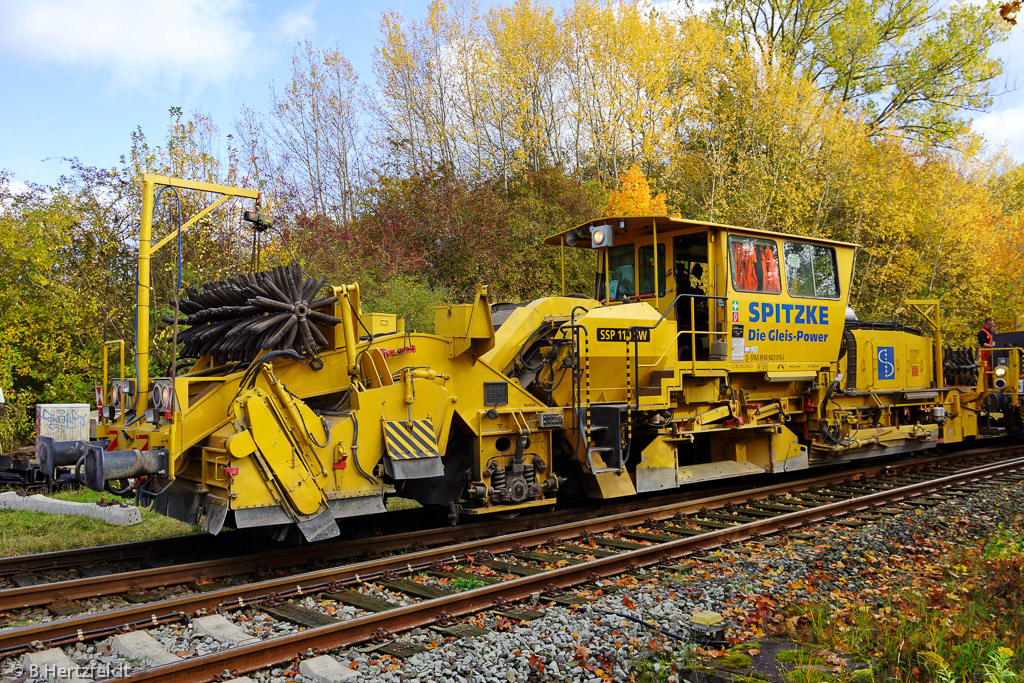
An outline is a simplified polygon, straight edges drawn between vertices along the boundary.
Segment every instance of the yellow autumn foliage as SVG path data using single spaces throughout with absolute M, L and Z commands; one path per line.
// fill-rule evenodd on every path
M 638 164 L 633 164 L 620 175 L 618 181 L 618 188 L 610 191 L 607 206 L 604 212 L 604 216 L 626 216 L 667 215 L 666 196 L 663 192 L 656 194 L 652 192 L 648 181 Z

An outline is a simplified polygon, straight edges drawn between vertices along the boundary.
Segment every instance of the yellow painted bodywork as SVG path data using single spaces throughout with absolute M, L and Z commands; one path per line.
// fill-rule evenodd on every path
M 152 476 L 158 510 L 218 530 L 222 524 L 275 527 L 297 525 L 309 539 L 332 536 L 345 518 L 380 511 L 391 492 L 451 508 L 453 516 L 512 512 L 551 505 L 565 486 L 598 498 L 616 498 L 740 475 L 795 471 L 820 463 L 911 450 L 983 436 L 992 424 L 985 407 L 994 379 L 989 371 L 972 387 L 942 386 L 939 329 L 919 331 L 892 325 L 871 326 L 845 322 L 855 246 L 846 243 L 660 217 L 603 218 L 614 244 L 599 251 L 595 298 L 556 295 L 506 309 L 497 330 L 486 288 L 479 287 L 473 302 L 436 308 L 434 334 L 404 333 L 401 319 L 362 310 L 358 285 L 333 286 L 335 326 L 322 330 L 329 344 L 313 364 L 278 357 L 246 374 L 246 368 L 214 368 L 206 357 L 172 380 L 176 401 L 154 424 L 120 415 L 96 428 L 112 449 L 167 449 L 169 470 Z M 593 222 L 553 236 L 548 243 L 586 248 Z M 1015 350 L 1007 376 L 1006 411 L 1016 407 L 1021 359 Z M 808 296 L 808 281 L 792 276 L 808 266 L 799 254 L 814 254 L 815 295 Z M 938 309 L 933 302 L 909 302 L 938 329 Z M 629 276 L 655 283 L 653 293 L 628 295 Z M 832 268 L 836 286 L 818 290 L 818 276 Z M 611 282 L 614 265 L 619 299 L 600 301 Z M 746 258 L 742 279 L 736 263 Z

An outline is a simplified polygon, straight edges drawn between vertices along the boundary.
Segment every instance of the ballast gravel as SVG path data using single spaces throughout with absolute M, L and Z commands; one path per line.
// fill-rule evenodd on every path
M 686 558 L 669 566 L 661 565 L 587 586 L 580 594 L 610 593 L 576 609 L 543 604 L 544 617 L 500 626 L 491 614 L 481 624 L 491 629 L 486 635 L 459 639 L 445 638 L 431 629 L 421 629 L 398 636 L 431 648 L 404 660 L 360 650 L 339 651 L 332 654 L 361 674 L 360 680 L 388 683 L 425 683 L 436 681 L 463 683 L 513 683 L 542 680 L 592 683 L 629 680 L 636 662 L 649 656 L 654 649 L 676 650 L 693 646 L 624 617 L 633 617 L 674 635 L 687 635 L 690 616 L 697 611 L 718 611 L 731 625 L 725 637 L 740 635 L 739 620 L 757 609 L 762 596 L 783 604 L 809 599 L 826 599 L 835 591 L 853 591 L 868 600 L 884 600 L 861 572 L 866 569 L 906 574 L 941 551 L 936 541 L 986 539 L 1002 524 L 1019 526 L 1024 520 L 1024 483 L 982 489 L 972 496 L 955 498 L 931 508 L 912 507 L 857 528 L 828 523 L 799 529 L 796 534 L 779 535 L 722 549 L 700 559 Z M 260 683 L 314 683 L 310 679 L 286 667 L 246 674 Z M 811 574 L 818 576 L 811 593 L 806 581 Z
M 829 599 L 847 590 L 865 599 L 882 601 L 865 570 L 907 574 L 941 551 L 938 541 L 988 539 L 1000 525 L 1020 526 L 1024 520 L 1024 482 L 985 488 L 969 497 L 952 498 L 932 508 L 908 507 L 857 529 L 830 523 L 724 548 L 699 558 L 691 557 L 604 580 L 579 589 L 576 594 L 597 598 L 592 603 L 568 608 L 543 603 L 532 608 L 545 611 L 541 618 L 519 622 L 503 619 L 492 613 L 463 621 L 490 629 L 485 635 L 455 639 L 426 628 L 399 635 L 401 639 L 428 649 L 403 660 L 366 647 L 332 653 L 360 675 L 360 680 L 394 683 L 442 681 L 465 683 L 511 683 L 540 680 L 586 682 L 629 680 L 637 661 L 650 657 L 654 650 L 675 650 L 692 646 L 674 636 L 687 636 L 690 615 L 698 610 L 722 613 L 730 625 L 725 637 L 740 635 L 742 618 L 756 611 L 764 597 L 783 604 L 809 599 Z M 180 623 L 149 630 L 169 651 L 184 657 L 203 655 L 226 647 Z M 295 632 L 300 627 L 274 620 L 256 607 L 225 614 L 250 635 L 269 639 Z M 108 640 L 63 648 L 78 664 L 139 667 L 110 653 Z M 316 596 L 307 596 L 296 604 L 345 620 L 363 614 L 359 610 Z M 260 683 L 314 682 L 300 673 L 296 664 L 246 674 Z M 26 681 L 17 662 L 8 659 L 0 667 L 0 681 Z M 377 587 L 362 590 L 403 605 L 415 601 L 403 594 Z

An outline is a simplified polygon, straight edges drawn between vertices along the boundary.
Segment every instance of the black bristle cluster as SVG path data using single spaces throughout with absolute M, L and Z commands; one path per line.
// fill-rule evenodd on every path
M 189 287 L 178 304 L 180 313 L 178 339 L 181 358 L 197 358 L 209 354 L 218 363 L 233 361 L 251 361 L 263 350 L 292 349 L 311 358 L 329 343 L 318 326 L 328 327 L 341 323 L 340 319 L 318 310 L 337 302 L 338 296 L 313 298 L 325 284 L 326 276 L 317 280 L 305 277 L 297 263 L 205 284 L 201 288 Z M 172 324 L 174 319 L 164 320 Z

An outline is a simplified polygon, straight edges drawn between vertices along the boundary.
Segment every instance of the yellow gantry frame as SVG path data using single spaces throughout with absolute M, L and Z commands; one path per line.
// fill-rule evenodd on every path
M 151 278 L 150 263 L 153 254 L 177 236 L 179 231 L 183 232 L 232 197 L 258 199 L 259 191 L 202 182 L 191 181 L 160 175 L 144 174 L 142 193 L 143 202 L 140 228 L 137 293 L 137 315 L 138 325 L 136 343 L 136 358 L 138 369 L 135 409 L 137 416 L 147 406 L 149 391 L 149 365 L 150 323 L 149 319 Z M 198 213 L 179 228 L 175 228 L 156 244 L 152 246 L 152 224 L 155 189 L 157 185 L 219 194 L 224 195 Z M 170 430 L 172 455 L 176 430 Z M 173 469 L 173 456 L 169 465 Z M 168 471 L 169 476 L 173 477 L 173 471 Z

